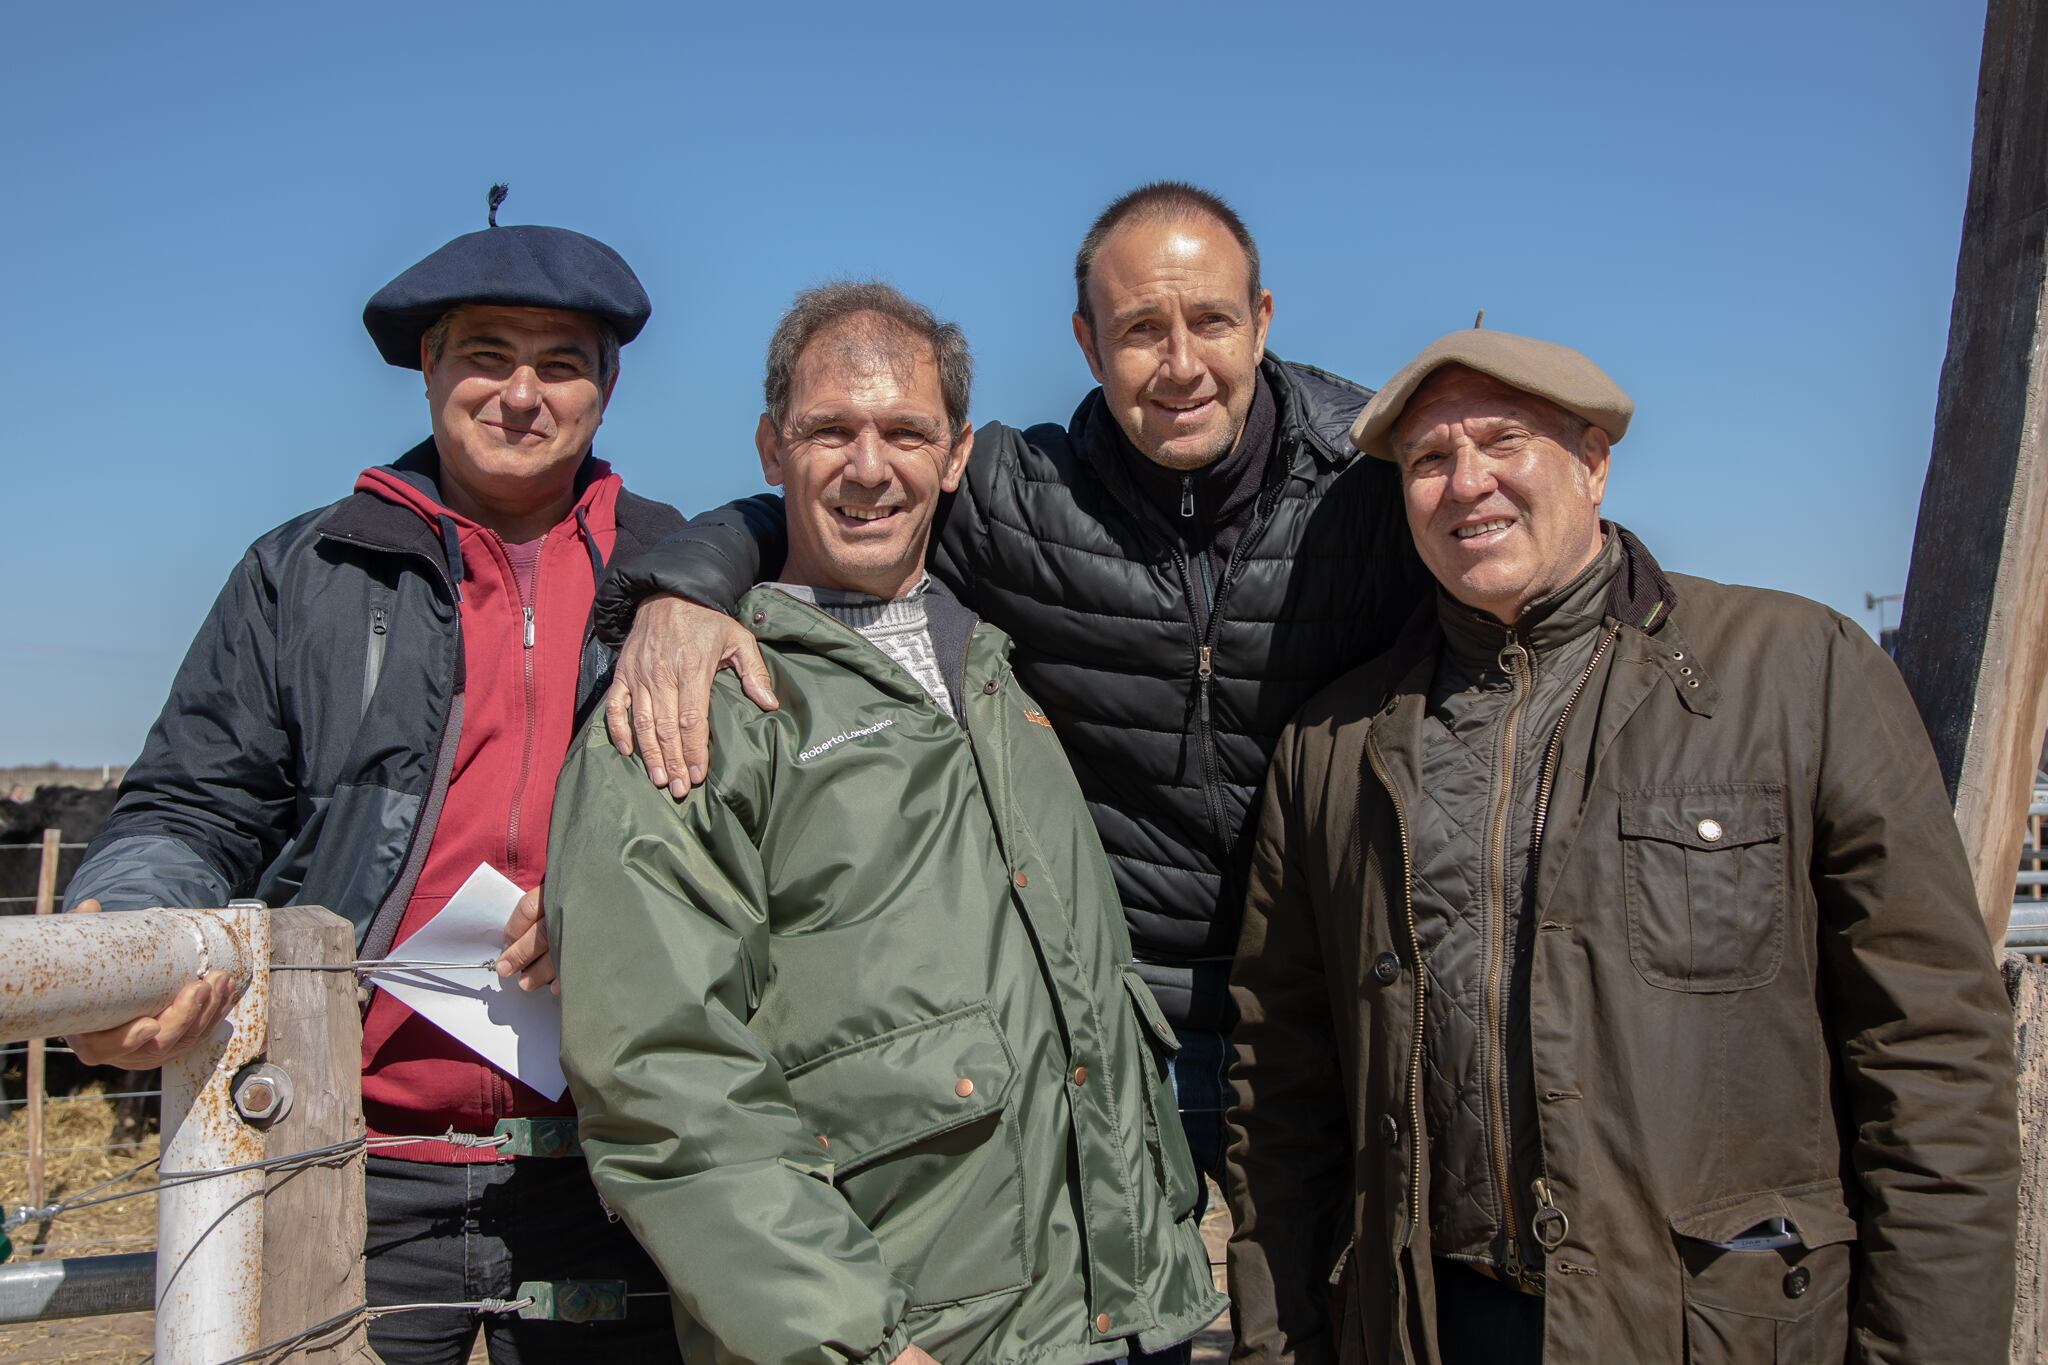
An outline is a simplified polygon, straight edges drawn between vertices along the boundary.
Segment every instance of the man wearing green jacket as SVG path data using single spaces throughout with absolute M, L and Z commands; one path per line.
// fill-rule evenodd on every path
M 668 1276 L 685 1356 L 694 1361 L 1081 1365 L 1183 1341 L 1222 1311 L 1195 1224 L 1198 1187 L 1166 1076 L 1173 1035 L 1136 972 L 1109 867 L 1056 736 L 1008 670 L 1009 641 L 929 582 L 922 564 L 935 501 L 957 485 L 970 453 L 969 358 L 961 333 L 886 286 L 840 284 L 802 294 L 771 340 L 757 443 L 768 482 L 784 487 L 790 549 L 782 582 L 760 586 L 739 607 L 772 669 L 780 709 L 762 713 L 722 674 L 709 717 L 722 765 L 680 805 L 649 784 L 594 717 L 563 770 L 547 888 L 549 930 L 565 989 L 563 1054 L 595 1183 Z

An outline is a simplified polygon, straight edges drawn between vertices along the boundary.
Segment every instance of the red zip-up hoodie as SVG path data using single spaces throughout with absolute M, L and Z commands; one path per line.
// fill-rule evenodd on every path
M 450 785 L 421 870 L 398 927 L 392 955 L 447 902 L 480 863 L 488 862 L 526 890 L 542 881 L 555 786 L 574 726 L 579 663 L 597 577 L 586 529 L 602 562 L 612 555 L 619 480 L 604 462 L 592 459 L 586 483 L 571 511 L 543 537 L 529 597 L 524 594 L 499 535 L 442 507 L 433 496 L 385 468 L 368 469 L 355 487 L 418 513 L 442 540 L 444 518 L 455 526 L 461 562 L 459 617 L 466 675 L 461 727 Z M 388 993 L 377 991 L 365 1019 L 362 1052 L 364 1114 L 371 1136 L 433 1135 L 448 1131 L 488 1135 L 500 1118 L 573 1115 L 570 1096 L 552 1100 L 505 1075 Z M 492 1149 L 419 1141 L 380 1149 L 379 1156 L 444 1163 L 499 1159 Z

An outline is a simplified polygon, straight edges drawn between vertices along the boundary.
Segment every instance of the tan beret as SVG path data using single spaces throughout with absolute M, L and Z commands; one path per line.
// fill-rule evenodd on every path
M 1623 438 L 1634 410 L 1632 400 L 1607 374 L 1579 352 L 1561 345 L 1498 331 L 1474 328 L 1451 332 L 1429 344 L 1378 391 L 1355 420 L 1349 437 L 1361 451 L 1384 460 L 1393 461 L 1392 430 L 1409 400 L 1435 370 L 1447 365 L 1460 365 L 1547 400 L 1605 431 L 1611 443 Z

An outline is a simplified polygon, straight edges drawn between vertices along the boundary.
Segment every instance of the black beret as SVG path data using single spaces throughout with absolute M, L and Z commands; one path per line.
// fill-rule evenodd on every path
M 610 323 L 622 345 L 635 339 L 650 316 L 651 305 L 637 277 L 616 251 L 597 240 L 571 230 L 537 225 L 494 226 L 455 238 L 381 288 L 364 308 L 364 323 L 384 360 L 395 366 L 420 369 L 420 339 L 443 314 L 463 303 L 548 308 L 588 313 Z

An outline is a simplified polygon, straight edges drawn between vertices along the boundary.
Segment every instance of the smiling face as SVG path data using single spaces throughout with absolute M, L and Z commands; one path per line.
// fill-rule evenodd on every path
M 1074 334 L 1115 418 L 1135 448 L 1155 463 L 1174 470 L 1200 469 L 1229 452 L 1245 424 L 1272 314 L 1272 295 L 1263 290 L 1253 299 L 1246 254 L 1223 224 L 1203 214 L 1159 219 L 1134 218 L 1117 227 L 1103 243 L 1090 268 L 1087 287 L 1093 321 L 1078 311 L 1073 316 Z
M 764 413 L 757 428 L 757 446 L 768 483 L 783 487 L 790 548 L 782 577 L 792 582 L 895 599 L 910 590 L 922 576 L 926 544 L 938 496 L 956 489 L 972 447 L 971 427 L 954 439 L 934 352 L 898 325 L 875 314 L 859 314 L 824 329 L 804 348 L 793 371 L 786 416 L 780 428 Z
M 1431 375 L 1408 402 L 1392 432 L 1409 524 L 1420 556 L 1440 584 L 1457 600 L 1512 626 L 1527 606 L 1566 586 L 1597 555 L 1601 544 L 1599 513 L 1609 461 L 1608 437 L 1540 399 L 1461 366 L 1446 366 Z
M 536 519 L 543 532 L 571 497 L 576 471 L 589 451 L 610 393 L 599 379 L 601 347 L 598 323 L 585 314 L 551 309 L 465 305 L 451 316 L 438 358 L 422 340 L 422 363 L 441 468 L 442 495 L 449 508 L 518 540 Z

